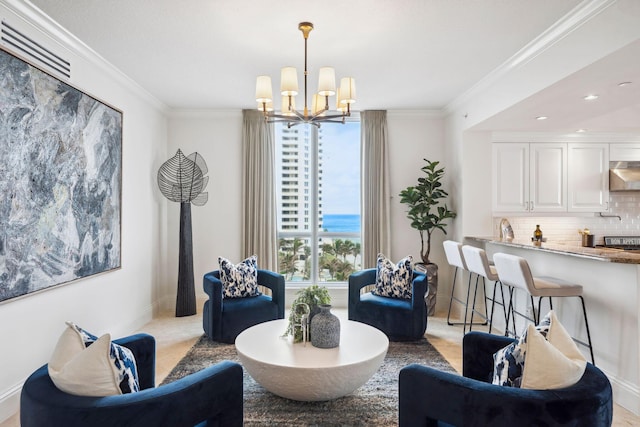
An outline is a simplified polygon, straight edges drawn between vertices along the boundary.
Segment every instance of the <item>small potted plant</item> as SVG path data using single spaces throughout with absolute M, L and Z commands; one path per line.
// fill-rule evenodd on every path
M 323 286 L 312 285 L 308 287 L 300 290 L 295 294 L 297 295 L 291 305 L 292 308 L 288 317 L 289 322 L 286 330 L 284 336 L 292 335 L 295 343 L 302 342 L 303 340 L 302 330 L 295 326 L 300 324 L 299 314 L 294 308 L 299 304 L 307 304 L 310 310 L 309 323 L 310 323 L 312 316 L 319 312 L 319 305 L 331 304 L 331 298 L 327 288 Z
M 441 202 L 449 195 L 442 187 L 441 181 L 444 174 L 444 168 L 438 168 L 439 162 L 424 159 L 427 164 L 420 169 L 426 175 L 419 178 L 417 185 L 408 187 L 400 192 L 401 203 L 408 205 L 407 217 L 411 220 L 411 227 L 419 231 L 421 243 L 420 255 L 424 265 L 422 269 L 427 273 L 429 286 L 428 307 L 428 314 L 432 315 L 435 310 L 435 297 L 437 289 L 437 265 L 429 260 L 431 249 L 431 241 L 432 233 L 436 230 L 440 230 L 446 234 L 446 220 L 456 218 L 456 213 L 448 208 L 446 204 Z

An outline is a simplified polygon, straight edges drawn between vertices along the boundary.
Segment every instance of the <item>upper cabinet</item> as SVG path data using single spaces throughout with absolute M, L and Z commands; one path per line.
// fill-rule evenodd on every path
M 609 192 L 608 187 L 609 145 L 597 143 L 509 143 L 501 142 L 492 144 L 493 155 L 492 198 L 493 211 L 499 213 L 526 213 L 603 212 L 608 210 Z
M 527 212 L 532 213 L 567 212 L 567 143 L 494 143 L 492 147 L 493 163 L 492 174 L 493 200 L 493 212 Z
M 624 144 L 622 143 L 615 143 L 609 145 L 609 160 L 614 162 L 621 161 L 640 161 L 640 144 L 636 143 L 635 144 L 631 143 Z
M 568 212 L 606 212 L 609 208 L 609 144 L 581 143 L 568 143 Z

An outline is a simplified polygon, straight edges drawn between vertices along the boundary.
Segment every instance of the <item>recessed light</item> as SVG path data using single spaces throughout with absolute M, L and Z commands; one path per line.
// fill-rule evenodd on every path
M 587 132 L 587 129 L 580 128 L 582 129 L 577 129 L 576 132 L 581 133 Z
M 545 120 L 549 118 L 546 116 L 538 116 L 537 115 L 536 120 Z
M 584 100 L 590 101 L 588 100 L 594 100 L 598 98 L 599 96 L 596 94 L 590 94 L 586 96 L 584 96 Z
M 626 82 L 622 82 L 617 85 L 620 87 L 622 87 L 627 86 L 632 84 L 632 82 L 628 81 L 624 81 Z

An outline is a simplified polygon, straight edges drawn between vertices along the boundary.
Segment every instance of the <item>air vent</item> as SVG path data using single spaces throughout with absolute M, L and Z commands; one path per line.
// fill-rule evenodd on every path
M 1 24 L 1 39 L 3 44 L 13 50 L 16 49 L 33 60 L 34 64 L 42 67 L 43 69 L 52 71 L 69 79 L 71 75 L 71 66 L 70 62 L 62 58 L 11 26 L 7 22 L 3 20 Z

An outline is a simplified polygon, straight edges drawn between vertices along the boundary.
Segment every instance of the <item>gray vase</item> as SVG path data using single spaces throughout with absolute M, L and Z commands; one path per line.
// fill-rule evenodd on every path
M 318 306 L 320 311 L 311 319 L 310 332 L 312 345 L 319 348 L 333 348 L 338 346 L 340 341 L 340 323 L 338 318 L 330 312 L 331 305 L 326 304 Z

